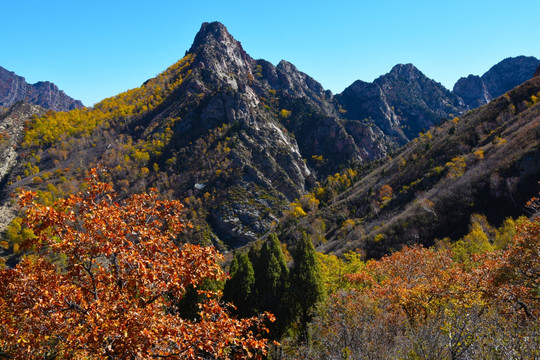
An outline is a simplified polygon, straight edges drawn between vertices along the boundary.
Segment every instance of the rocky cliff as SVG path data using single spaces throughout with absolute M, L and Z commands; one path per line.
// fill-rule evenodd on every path
M 12 72 L 0 67 L 0 107 L 9 107 L 19 101 L 23 101 L 40 106 L 44 108 L 59 111 L 66 111 L 83 107 L 82 102 L 71 98 L 62 91 L 54 84 L 48 81 L 38 82 L 34 84 L 28 84 L 23 77 L 19 76 Z
M 534 72 L 540 65 L 540 60 L 534 57 L 518 56 L 519 57 L 508 58 L 503 60 L 489 69 L 486 73 L 481 76 L 473 75 L 459 79 L 454 86 L 453 91 L 456 95 L 460 96 L 470 108 L 476 108 L 487 103 L 493 99 L 503 94 L 533 77 Z
M 471 109 L 476 108 L 488 103 L 492 98 L 485 84 L 480 76 L 470 74 L 468 77 L 463 77 L 458 80 L 454 86 L 453 92 L 462 98 L 463 100 Z
M 440 84 L 428 78 L 411 64 L 401 64 L 395 66 L 389 73 L 378 78 L 372 83 L 357 81 L 336 96 L 337 101 L 344 111 L 344 117 L 353 120 L 365 120 L 373 123 L 388 137 L 401 146 L 417 136 L 419 132 L 427 130 L 444 119 L 459 114 L 466 109 L 463 101 Z
M 18 160 L 18 146 L 23 136 L 25 122 L 34 115 L 42 115 L 46 110 L 39 106 L 27 103 L 21 101 L 6 110 L 5 114 L 0 116 L 0 211 L 0 234 L 13 218 L 14 214 L 5 190 L 10 173 L 17 164 Z

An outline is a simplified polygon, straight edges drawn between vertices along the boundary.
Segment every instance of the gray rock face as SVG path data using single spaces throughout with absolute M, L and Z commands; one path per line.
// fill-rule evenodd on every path
M 501 95 L 528 80 L 531 79 L 537 67 L 540 66 L 540 60 L 533 57 L 519 56 L 514 58 L 508 58 L 498 63 L 485 73 L 482 77 L 488 91 L 493 98 L 501 96 Z
M 221 23 L 204 23 L 189 52 L 194 55 L 190 76 L 186 78 L 174 96 L 166 101 L 168 106 L 160 110 L 160 116 L 152 120 L 149 127 L 160 126 L 165 118 L 182 118 L 175 128 L 175 147 L 169 150 L 178 158 L 178 171 L 183 173 L 177 191 L 186 194 L 193 186 L 189 173 L 196 173 L 196 183 L 210 184 L 219 200 L 210 211 L 209 221 L 214 232 L 223 240 L 233 246 L 255 240 L 270 229 L 272 221 L 278 218 L 288 202 L 304 194 L 312 178 L 311 172 L 302 158 L 301 152 L 295 139 L 278 120 L 276 114 L 264 107 L 261 98 L 267 97 L 271 88 L 266 81 L 260 79 L 256 62 L 244 50 L 240 42 L 236 41 Z M 227 127 L 227 137 L 230 144 L 229 153 L 221 162 L 228 164 L 223 171 L 228 173 L 226 181 L 212 172 L 200 168 L 201 154 L 193 154 L 191 144 L 201 140 L 219 127 Z M 298 79 L 270 65 L 268 71 L 274 74 L 276 81 L 285 82 L 289 75 L 291 89 L 309 89 L 308 84 L 298 84 L 306 79 L 297 71 Z M 221 157 L 215 148 L 211 147 L 203 155 L 209 159 Z
M 196 54 L 194 76 L 189 80 L 191 89 L 197 89 L 198 94 L 203 93 L 211 96 L 199 120 L 206 125 L 216 123 L 225 117 L 228 123 L 237 121 L 245 127 L 245 132 L 269 149 L 276 148 L 267 141 L 276 138 L 279 149 L 290 149 L 294 166 L 287 171 L 293 183 L 299 185 L 311 176 L 302 159 L 310 159 L 314 155 L 322 155 L 326 161 L 327 167 L 317 169 L 323 174 L 335 171 L 340 165 L 345 165 L 352 161 L 362 161 L 375 159 L 386 155 L 393 143 L 389 145 L 380 137 L 369 137 L 359 141 L 346 130 L 355 126 L 346 127 L 335 106 L 331 92 L 324 89 L 322 85 L 287 61 L 283 60 L 276 66 L 264 60 L 254 60 L 245 52 L 240 43 L 233 38 L 222 24 L 218 23 L 203 24 L 189 52 Z M 284 189 L 284 194 L 289 198 L 302 192 Z M 291 112 L 290 117 L 280 117 L 279 112 L 283 109 Z M 356 124 L 355 133 L 371 133 L 366 129 L 359 131 L 357 127 L 366 125 Z M 219 88 L 220 96 L 213 96 Z M 370 139 L 375 140 L 379 143 L 369 143 Z M 279 133 L 277 139 L 272 133 Z
M 383 90 L 377 83 L 369 83 L 358 80 L 337 96 L 338 100 L 346 110 L 345 117 L 349 119 L 362 120 L 366 120 L 374 124 L 385 134 L 396 139 L 399 144 L 405 143 L 408 139 L 399 126 L 399 118 L 391 107 Z
M 470 108 L 476 108 L 488 103 L 492 98 L 485 84 L 480 76 L 474 75 L 471 74 L 467 77 L 460 78 L 454 86 L 453 91 L 456 95 L 460 96 L 464 101 Z
M 38 82 L 35 84 L 28 84 L 23 77 L 19 76 L 12 72 L 0 67 L 0 106 L 9 107 L 20 101 L 25 101 L 29 103 L 41 106 L 47 109 L 58 111 L 66 111 L 77 108 L 82 108 L 83 104 L 79 100 L 75 100 L 68 96 L 54 84 L 49 82 Z
M 324 112 L 329 115 L 335 115 L 333 107 L 326 100 L 330 100 L 332 96 L 331 92 L 324 89 L 321 84 L 306 74 L 300 71 L 291 63 L 282 59 L 275 69 L 277 75 L 278 81 L 276 82 L 269 80 L 269 85 L 274 88 L 284 91 L 285 93 L 297 98 L 307 98 Z
M 452 93 L 439 83 L 427 77 L 415 67 L 411 64 L 399 65 L 395 66 L 389 73 L 378 78 L 373 82 L 381 87 L 386 96 L 388 103 L 392 107 L 399 118 L 399 123 L 409 140 L 416 137 L 420 131 L 425 130 L 441 121 L 443 119 L 453 115 L 459 114 L 466 109 L 465 105 L 461 99 Z
M 470 75 L 466 78 L 461 78 L 454 86 L 453 92 L 462 98 L 470 108 L 475 108 L 480 106 L 486 104 L 493 99 L 502 95 L 515 87 L 532 78 L 535 71 L 540 65 L 540 60 L 534 57 L 518 56 L 519 57 L 508 58 L 503 60 L 491 68 L 484 74 L 481 77 Z
M 10 223 L 14 216 L 11 202 L 3 196 L 4 187 L 12 170 L 17 164 L 18 158 L 17 147 L 23 136 L 24 123 L 33 115 L 41 115 L 46 111 L 39 106 L 22 102 L 18 102 L 6 111 L 4 115 L 0 116 L 0 133 L 1 137 L 0 142 L 0 234 L 4 231 L 5 227 Z
M 276 67 L 263 60 L 258 60 L 257 63 L 261 68 L 260 82 L 267 86 L 273 91 L 277 91 L 277 97 L 281 108 L 291 111 L 291 117 L 279 119 L 289 132 L 293 133 L 303 156 L 309 164 L 316 167 L 320 175 L 324 175 L 335 172 L 339 166 L 347 165 L 352 162 L 360 162 L 384 157 L 395 145 L 383 138 L 369 137 L 360 140 L 349 131 L 354 128 L 354 134 L 364 133 L 368 134 L 367 128 L 369 124 L 359 123 L 347 125 L 336 107 L 332 93 L 324 88 L 312 78 L 300 71 L 292 64 L 283 59 Z M 315 164 L 309 161 L 314 156 L 322 156 L 325 164 Z M 377 144 L 369 142 L 377 140 Z
M 367 121 L 377 126 L 384 134 L 398 145 L 402 145 L 418 135 L 420 131 L 425 130 L 451 115 L 457 115 L 466 109 L 462 100 L 457 96 L 446 89 L 440 84 L 428 78 L 411 64 L 401 64 L 395 66 L 389 73 L 378 78 L 372 83 L 357 81 L 336 96 L 338 102 L 346 112 L 343 116 L 351 120 Z

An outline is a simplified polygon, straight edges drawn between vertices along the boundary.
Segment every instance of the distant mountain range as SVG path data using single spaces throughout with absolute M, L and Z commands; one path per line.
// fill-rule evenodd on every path
M 9 107 L 19 101 L 23 101 L 57 111 L 67 111 L 78 108 L 82 108 L 84 106 L 81 101 L 71 98 L 62 91 L 53 83 L 46 81 L 41 81 L 34 84 L 28 84 L 24 78 L 0 66 L 0 107 Z
M 100 164 L 109 169 L 106 180 L 114 184 L 122 196 L 156 187 L 165 197 L 182 199 L 186 206 L 186 217 L 194 226 L 182 235 L 185 241 L 214 244 L 224 250 L 251 242 L 278 228 L 292 234 L 290 211 L 294 200 L 302 198 L 305 207 L 333 209 L 333 202 L 347 203 L 348 194 L 354 190 L 353 207 L 319 215 L 327 222 L 333 251 L 344 246 L 346 241 L 338 235 L 339 228 L 347 218 L 373 219 L 369 228 L 375 227 L 379 217 L 369 212 L 364 201 L 373 197 L 385 182 L 390 183 L 395 193 L 419 179 L 424 192 L 432 188 L 427 185 L 433 178 L 426 175 L 436 163 L 442 176 L 446 171 L 446 163 L 499 136 L 510 137 L 491 122 L 513 129 L 511 122 L 520 123 L 525 110 L 521 101 L 529 101 L 536 88 L 530 88 L 507 103 L 502 100 L 481 109 L 482 116 L 463 115 L 473 108 L 511 90 L 516 76 L 532 76 L 535 59 L 522 57 L 506 59 L 469 85 L 456 85 L 453 92 L 423 74 L 411 64 L 398 65 L 372 83 L 357 81 L 336 96 L 286 60 L 276 65 L 251 58 L 221 23 L 203 24 L 186 56 L 161 74 L 137 88 L 104 100 L 92 109 L 85 108 L 61 114 L 50 113 L 27 122 L 24 133 L 18 134 L 18 146 L 11 146 L 18 156 L 0 181 L 6 194 L 23 185 L 39 190 L 51 199 L 77 190 L 85 170 Z M 1 99 L 18 97 L 29 102 L 35 97 L 24 79 L 2 69 Z M 388 179 L 388 174 L 398 174 L 397 157 L 412 167 L 426 154 L 430 154 L 425 167 L 412 169 L 400 180 Z M 64 110 L 83 106 L 60 91 L 57 99 L 71 99 L 40 105 L 51 109 L 62 104 Z M 28 117 L 9 112 L 0 118 L 0 126 L 8 121 L 21 124 L 32 114 L 42 114 L 34 108 L 28 108 Z M 430 143 L 416 144 L 420 132 L 425 140 L 429 129 L 444 128 L 436 133 L 437 145 Z M 478 140 L 453 143 L 455 147 L 444 147 L 438 143 L 452 140 L 453 136 L 477 136 Z M 316 202 L 311 196 L 320 188 L 324 192 Z M 454 220 L 467 223 L 469 212 Z M 391 240 L 379 243 L 391 248 L 397 241 Z M 537 164 L 528 165 L 536 175 Z M 398 155 L 413 151 L 417 156 Z M 539 111 L 535 104 L 528 112 Z M 518 110 L 509 115 L 511 105 Z M 333 182 L 335 186 L 325 186 L 325 181 Z M 523 166 L 513 161 L 509 166 Z M 448 234 L 439 228 L 435 233 Z

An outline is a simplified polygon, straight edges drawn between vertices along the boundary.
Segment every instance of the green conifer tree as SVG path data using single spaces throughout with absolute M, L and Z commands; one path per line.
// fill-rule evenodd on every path
M 294 313 L 299 325 L 300 331 L 299 341 L 301 342 L 309 340 L 308 325 L 314 316 L 317 303 L 323 299 L 324 291 L 322 276 L 320 266 L 316 258 L 316 254 L 310 236 L 303 232 L 301 238 L 298 242 L 294 254 L 294 264 L 291 270 L 290 279 L 290 295 Z
M 254 315 L 255 311 L 253 301 L 253 295 L 255 283 L 255 277 L 253 267 L 246 253 L 236 252 L 235 254 L 229 270 L 230 277 L 225 284 L 223 294 L 223 300 L 227 302 L 232 302 L 237 308 L 236 313 L 242 317 L 249 317 Z
M 258 312 L 267 311 L 272 313 L 276 316 L 276 320 L 273 324 L 269 324 L 270 334 L 272 338 L 279 339 L 283 335 L 289 323 L 290 316 L 285 298 L 288 286 L 289 271 L 282 251 L 281 244 L 275 234 L 271 234 L 262 246 L 255 269 L 256 304 Z

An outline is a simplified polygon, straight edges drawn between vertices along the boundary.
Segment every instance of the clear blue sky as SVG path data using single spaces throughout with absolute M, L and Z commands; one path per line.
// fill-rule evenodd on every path
M 456 0 L 336 1 L 213 1 L 156 0 L 150 1 L 99 0 L 95 1 L 28 0 L 4 0 L 1 6 L 0 65 L 24 77 L 31 83 L 43 80 L 52 81 L 69 95 L 89 105 L 133 87 L 156 75 L 183 56 L 203 21 L 221 21 L 252 57 L 265 59 L 276 64 L 282 59 L 288 60 L 320 82 L 326 88 L 338 93 L 357 79 L 369 81 L 387 72 L 397 63 L 413 63 L 425 74 L 451 89 L 458 78 L 472 73 L 480 75 L 505 57 L 524 55 L 540 57 L 540 42 L 538 38 L 540 1 Z

